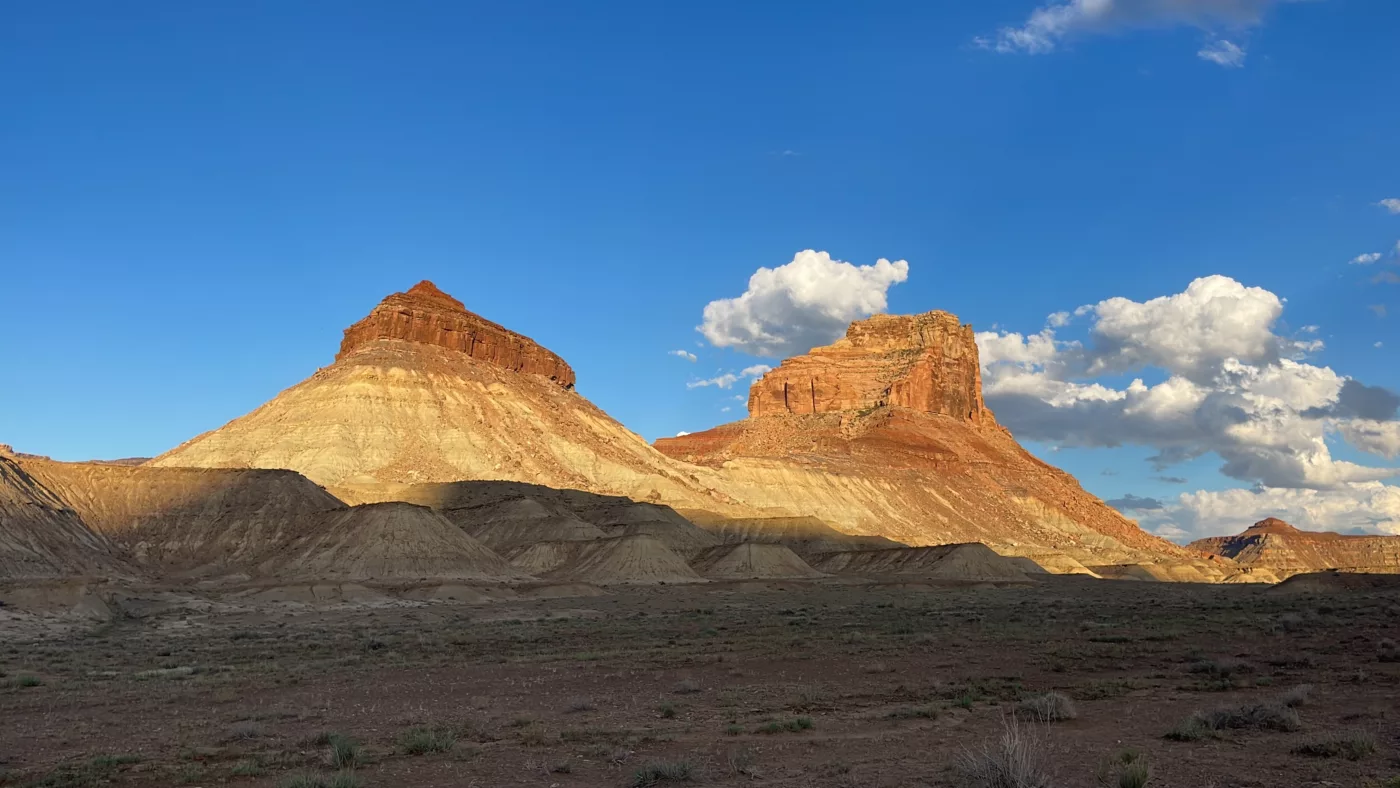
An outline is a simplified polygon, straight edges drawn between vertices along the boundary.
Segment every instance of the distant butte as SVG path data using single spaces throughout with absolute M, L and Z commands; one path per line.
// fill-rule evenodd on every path
M 397 340 L 440 347 L 520 373 L 539 375 L 554 381 L 565 389 L 571 389 L 575 383 L 575 373 L 563 359 L 532 340 L 467 310 L 462 303 L 438 288 L 431 281 L 423 280 L 405 292 L 389 295 L 363 319 L 346 329 L 336 361 L 341 362 L 363 347 L 379 340 Z
M 1234 536 L 1211 537 L 1192 542 L 1190 547 L 1234 560 L 1244 566 L 1271 570 L 1282 579 L 1295 574 L 1334 569 L 1351 572 L 1384 573 L 1400 573 L 1400 536 L 1342 534 L 1328 531 L 1318 532 L 1302 530 L 1280 519 L 1271 517 L 1260 521 Z

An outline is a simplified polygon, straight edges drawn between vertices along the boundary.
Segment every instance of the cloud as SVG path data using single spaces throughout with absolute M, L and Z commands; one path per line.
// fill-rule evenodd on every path
M 1029 336 L 1001 331 L 977 334 L 987 404 L 1017 436 L 1063 446 L 1086 447 L 1145 446 L 1157 449 L 1151 460 L 1158 470 L 1212 453 L 1220 458 L 1223 475 L 1269 487 L 1323 489 L 1390 478 L 1400 471 L 1333 459 L 1327 441 L 1328 435 L 1361 436 L 1360 427 L 1345 428 L 1350 422 L 1383 415 L 1384 391 L 1355 382 L 1327 368 L 1306 363 L 1307 354 L 1323 348 L 1321 341 L 1280 335 L 1276 331 L 1284 301 L 1265 289 L 1247 287 L 1227 277 L 1215 276 L 1194 280 L 1183 292 L 1139 302 L 1115 297 L 1075 310 L 1092 318 L 1086 341 L 1060 341 L 1050 328 Z M 1151 386 L 1138 376 L 1125 385 L 1113 379 L 1126 374 L 1158 378 Z M 1353 445 L 1368 450 L 1384 442 L 1370 437 Z
M 1388 198 L 1378 201 L 1377 205 L 1387 210 L 1392 214 L 1400 215 L 1400 198 Z
M 1144 527 L 1161 535 L 1184 541 L 1208 536 L 1231 535 L 1266 517 L 1277 517 L 1305 530 L 1351 531 L 1400 535 L 1400 487 L 1371 482 L 1345 485 L 1331 490 L 1290 489 L 1239 489 L 1186 493 L 1160 510 L 1140 519 Z
M 732 372 L 724 373 L 713 378 L 691 381 L 686 384 L 689 389 L 712 386 L 724 389 L 728 389 L 741 380 L 759 377 L 771 370 L 771 366 L 759 364 L 747 367 L 736 373 Z
M 1153 498 L 1141 497 L 1127 493 L 1124 497 L 1105 501 L 1108 505 L 1121 511 L 1135 511 L 1158 510 L 1163 508 L 1162 502 Z
M 1400 412 L 1400 395 L 1383 387 L 1365 385 L 1355 380 L 1347 380 L 1342 384 L 1335 401 L 1322 408 L 1310 408 L 1301 413 L 1306 418 L 1352 418 L 1377 421 L 1394 420 Z
M 715 347 L 728 347 L 757 356 L 782 357 L 801 354 L 816 346 L 828 344 L 843 335 L 850 322 L 886 310 L 888 288 L 907 279 L 909 268 L 908 262 L 880 259 L 874 265 L 858 266 L 833 259 L 828 253 L 808 250 L 797 253 L 791 262 L 773 269 L 761 267 L 750 277 L 746 291 L 738 297 L 716 300 L 706 305 L 699 330 Z
M 1066 311 L 1059 311 L 1048 316 L 1046 322 L 1047 326 L 1054 328 L 1064 327 L 1070 323 L 1072 319 L 1071 313 Z
M 1187 484 L 1189 480 L 1187 478 L 1174 476 L 1155 476 L 1156 479 L 1165 483 L 1182 485 L 1183 484 Z
M 1265 12 L 1276 4 L 1298 0 L 1058 0 L 1036 9 L 1021 26 L 1001 28 L 993 38 L 974 38 L 974 44 L 1003 53 L 1045 54 L 1054 51 L 1068 40 L 1130 29 L 1155 28 L 1188 25 L 1204 28 L 1220 25 L 1241 30 L 1261 23 Z
M 1385 318 L 1387 315 L 1387 307 L 1382 304 L 1374 304 L 1367 307 L 1369 309 L 1380 318 Z
M 684 431 L 679 431 L 681 432 L 677 432 L 675 437 L 683 437 L 691 434 L 690 432 Z
M 1237 68 L 1243 67 L 1247 52 L 1240 46 L 1228 40 L 1219 39 L 1209 43 L 1197 52 L 1197 57 L 1224 67 Z
M 1349 264 L 1358 265 L 1368 265 L 1377 262 L 1382 258 L 1382 253 L 1369 253 L 1361 254 L 1349 261 Z
M 1393 460 L 1400 456 L 1400 422 L 1358 419 L 1342 423 L 1337 427 L 1347 441 L 1361 450 Z
M 1392 271 L 1383 271 L 1374 276 L 1371 280 L 1373 284 L 1400 284 L 1400 275 Z
M 1376 341 L 1373 345 L 1373 347 L 1378 348 L 1382 348 L 1383 346 L 1383 342 L 1381 341 Z
M 667 354 L 684 359 L 694 364 L 698 360 L 696 355 L 684 350 L 670 350 Z

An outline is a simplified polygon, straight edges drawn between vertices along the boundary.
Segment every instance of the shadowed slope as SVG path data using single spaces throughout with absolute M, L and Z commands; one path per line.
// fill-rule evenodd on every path
M 111 577 L 128 575 L 131 571 L 109 540 L 88 528 L 78 514 L 40 481 L 35 479 L 9 455 L 0 453 L 0 580 L 38 579 L 71 576 L 94 576 Z

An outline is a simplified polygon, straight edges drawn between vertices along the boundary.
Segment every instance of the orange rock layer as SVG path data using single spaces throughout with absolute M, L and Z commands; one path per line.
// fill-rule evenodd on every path
M 973 330 L 948 312 L 935 311 L 913 316 L 878 315 L 850 325 L 846 337 L 829 346 L 813 349 L 809 354 L 787 360 L 750 387 L 749 414 L 754 417 L 860 411 L 889 406 L 963 419 L 978 424 L 991 418 L 982 400 L 979 364 Z
M 425 280 L 404 293 L 395 293 L 384 299 L 368 316 L 346 329 L 336 361 L 341 361 L 358 349 L 377 340 L 391 339 L 442 347 L 517 372 L 543 376 L 569 390 L 575 383 L 575 373 L 563 359 L 535 342 L 465 309 L 463 304 Z

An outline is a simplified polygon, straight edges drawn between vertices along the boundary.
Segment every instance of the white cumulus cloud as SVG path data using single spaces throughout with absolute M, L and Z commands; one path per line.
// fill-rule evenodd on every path
M 1350 264 L 1359 265 L 1368 265 L 1376 262 L 1380 260 L 1382 256 L 1380 253 L 1363 253 L 1349 261 Z
M 679 350 L 674 350 L 668 351 L 668 355 L 676 356 L 692 363 L 694 363 L 698 360 L 696 355 L 687 351 L 677 349 Z
M 1400 215 L 1400 198 L 1388 198 L 1378 201 L 1377 205 L 1386 209 L 1392 214 Z
M 993 38 L 977 38 L 974 43 L 998 52 L 1041 54 L 1054 51 L 1068 40 L 1124 30 L 1185 25 L 1207 28 L 1219 25 L 1235 29 L 1242 29 L 1259 24 L 1267 10 L 1276 5 L 1300 0 L 1057 0 L 1034 10 L 1022 25 L 1002 27 Z M 1238 59 L 1244 60 L 1242 49 Z
M 850 322 L 886 310 L 888 288 L 907 279 L 909 268 L 907 261 L 879 259 L 874 265 L 859 266 L 833 259 L 828 253 L 808 250 L 797 253 L 791 262 L 776 268 L 759 268 L 750 278 L 746 291 L 738 297 L 715 300 L 706 305 L 699 331 L 716 347 L 730 347 L 752 355 L 778 357 L 797 355 L 841 337 Z
M 1276 517 L 1306 530 L 1350 531 L 1400 535 L 1400 487 L 1374 482 L 1343 485 L 1329 490 L 1297 489 L 1235 489 L 1219 491 L 1200 491 L 1181 495 L 1179 499 L 1141 518 L 1144 527 L 1166 537 L 1183 541 L 1210 536 L 1232 535 L 1267 517 Z
M 1077 447 L 1149 446 L 1158 450 L 1152 461 L 1160 468 L 1213 453 L 1221 459 L 1224 475 L 1266 487 L 1324 489 L 1383 480 L 1400 474 L 1400 469 L 1369 466 L 1333 458 L 1326 439 L 1338 435 L 1363 451 L 1388 457 L 1400 397 L 1384 389 L 1368 386 L 1306 361 L 1307 354 L 1323 348 L 1320 339 L 1288 337 L 1276 332 L 1284 302 L 1272 293 L 1219 275 L 1196 279 L 1182 292 L 1141 302 L 1114 297 L 1075 311 L 1092 317 L 1087 341 L 1061 341 L 1051 327 L 1030 335 L 995 330 L 977 334 L 987 404 L 1018 437 Z M 1152 385 L 1137 376 L 1125 386 L 1112 380 L 1123 373 L 1161 379 Z
M 686 384 L 689 389 L 714 386 L 723 389 L 730 389 L 738 382 L 745 379 L 755 379 L 772 370 L 771 366 L 759 364 L 746 367 L 738 372 L 730 372 L 721 374 L 713 378 L 691 381 Z
M 1218 39 L 1209 43 L 1197 52 L 1197 57 L 1224 67 L 1238 68 L 1243 66 L 1247 55 L 1243 47 L 1228 40 Z

